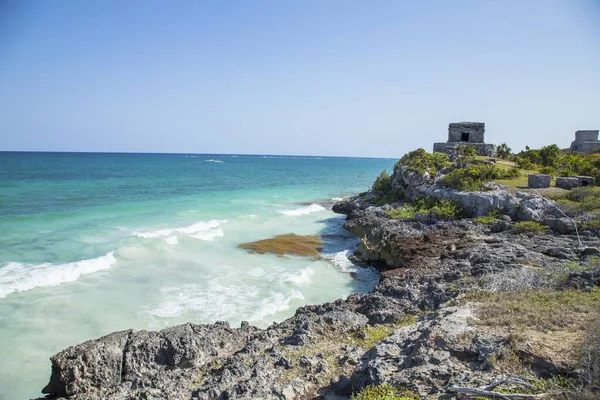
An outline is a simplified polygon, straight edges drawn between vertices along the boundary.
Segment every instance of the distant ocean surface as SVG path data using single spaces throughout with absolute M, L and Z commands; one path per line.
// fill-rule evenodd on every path
M 244 319 L 262 328 L 291 316 L 298 306 L 326 302 L 374 287 L 379 276 L 372 270 L 354 267 L 347 257 L 357 241 L 342 229 L 343 218 L 329 211 L 334 199 L 368 189 L 382 169 L 392 170 L 394 159 L 229 155 L 50 153 L 0 153 L 0 344 L 0 399 L 23 399 L 39 396 L 50 375 L 50 356 L 66 347 L 121 329 L 158 329 L 186 322 L 211 323 L 223 319 L 235 327 Z M 324 261 L 249 254 L 236 245 L 287 233 L 325 235 Z

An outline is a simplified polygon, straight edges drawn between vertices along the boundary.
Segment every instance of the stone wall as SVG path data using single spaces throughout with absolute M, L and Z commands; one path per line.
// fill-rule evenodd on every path
M 473 147 L 479 156 L 495 157 L 496 153 L 496 146 L 492 144 L 478 143 L 467 143 L 462 142 L 458 143 L 434 143 L 433 152 L 440 152 L 448 154 L 451 161 L 455 161 L 457 156 L 457 147 L 467 145 Z
M 453 143 L 467 142 L 470 143 L 485 143 L 485 124 L 478 122 L 461 122 L 459 123 L 450 123 L 448 129 L 448 142 Z
M 600 141 L 598 141 L 599 131 L 597 130 L 581 130 L 576 132 L 576 140 L 572 142 L 570 149 L 571 151 L 585 153 L 591 153 L 596 152 L 600 150 Z
M 590 141 L 598 141 L 599 134 L 600 132 L 597 130 L 577 130 L 575 134 L 576 138 L 575 141 L 579 142 Z
M 550 186 L 551 180 L 551 175 L 543 174 L 529 174 L 528 177 L 528 187 L 531 188 L 547 188 Z

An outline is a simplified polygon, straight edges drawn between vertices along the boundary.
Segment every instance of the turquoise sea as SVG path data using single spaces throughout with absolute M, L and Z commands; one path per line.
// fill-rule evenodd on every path
M 342 229 L 343 218 L 329 211 L 334 199 L 367 189 L 382 169 L 391 170 L 395 159 L 179 154 L 20 153 L 0 152 L 0 359 L 0 399 L 24 399 L 38 396 L 50 373 L 49 357 L 64 348 L 118 329 L 157 329 L 185 322 L 211 323 L 222 319 L 237 327 L 243 319 L 262 328 L 291 316 L 298 306 L 329 301 L 372 288 L 379 278 L 372 269 L 357 268 L 347 259 L 357 240 Z M 287 233 L 325 235 L 324 260 L 255 255 L 237 248 L 237 244 Z

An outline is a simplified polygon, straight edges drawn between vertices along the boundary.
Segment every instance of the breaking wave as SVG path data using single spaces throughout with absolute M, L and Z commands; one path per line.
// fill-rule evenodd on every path
M 295 209 L 278 211 L 280 214 L 288 216 L 298 216 L 305 215 L 317 212 L 324 211 L 325 209 L 324 207 L 318 204 L 314 203 L 308 206 Z
M 89 274 L 109 268 L 117 262 L 112 251 L 103 256 L 91 259 L 84 260 L 61 264 L 44 263 L 40 264 L 27 264 L 15 262 L 11 262 L 0 268 L 0 299 L 12 293 L 28 291 L 38 287 L 56 286 L 60 284 L 77 280 L 80 276 Z

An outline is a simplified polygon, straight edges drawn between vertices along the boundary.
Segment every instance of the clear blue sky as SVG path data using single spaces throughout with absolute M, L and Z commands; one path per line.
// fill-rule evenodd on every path
M 567 148 L 577 129 L 600 129 L 600 0 L 423 0 L 403 0 L 187 1 L 150 1 L 0 0 L 0 150 L 187 152 L 299 154 L 398 157 L 417 146 L 431 150 L 432 142 L 446 140 L 449 121 L 485 121 L 488 142 L 506 142 L 514 148 L 555 143 Z

